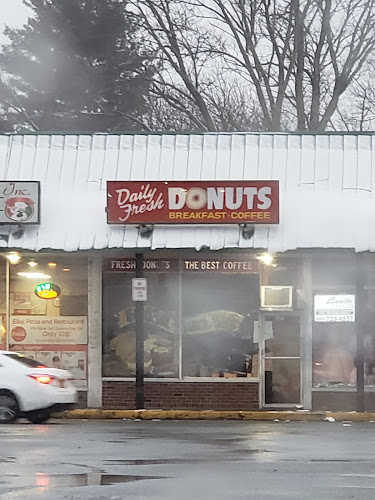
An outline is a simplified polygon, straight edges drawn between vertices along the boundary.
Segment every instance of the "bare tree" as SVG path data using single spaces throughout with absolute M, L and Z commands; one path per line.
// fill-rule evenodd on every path
M 184 0 L 137 0 L 134 4 L 144 31 L 148 33 L 150 46 L 148 50 L 158 51 L 160 64 L 158 73 L 153 76 L 151 91 L 152 93 L 149 126 L 179 130 L 204 130 L 208 131 L 231 130 L 257 130 L 262 122 L 262 117 L 256 101 L 250 99 L 247 90 L 234 74 L 227 75 L 228 71 L 223 64 L 223 59 L 215 50 L 222 46 L 221 33 L 214 33 L 198 7 Z
M 184 114 L 196 128 L 213 131 L 217 128 L 209 110 L 203 94 L 207 84 L 205 67 L 213 56 L 207 46 L 207 33 L 198 28 L 195 15 L 191 7 L 183 2 L 171 0 L 140 0 L 134 3 L 142 22 L 143 29 L 149 34 L 149 38 L 152 48 L 159 53 L 161 70 L 153 82 L 153 90 L 155 95 L 164 99 L 166 103 L 180 113 Z
M 352 84 L 349 90 L 348 98 L 341 101 L 337 110 L 337 116 L 332 121 L 332 127 L 337 128 L 341 125 L 348 131 L 367 131 L 374 130 L 375 124 L 375 89 L 373 83 L 373 77 L 375 66 L 375 61 L 370 61 L 366 68 L 365 73 Z
M 207 93 L 207 103 L 215 122 L 220 130 L 225 131 L 238 131 L 251 130 L 256 131 L 265 130 L 263 115 L 257 100 L 254 99 L 247 85 L 241 87 L 241 82 L 233 73 L 229 75 L 227 71 L 221 73 L 217 71 L 215 80 L 211 84 Z
M 230 81 L 218 74 L 216 80 L 210 85 L 210 91 L 204 94 L 206 105 L 211 117 L 215 124 L 216 131 L 225 131 L 264 130 L 261 111 L 257 105 L 247 94 L 245 89 L 240 88 L 238 82 Z M 182 100 L 181 94 L 176 91 L 174 97 L 172 87 L 155 89 L 148 101 L 147 125 L 150 130 L 209 130 L 198 117 L 200 112 L 188 99 Z M 249 108 L 252 103 L 253 108 Z
M 257 123 L 262 129 L 275 131 L 289 129 L 321 131 L 330 126 L 333 120 L 340 123 L 339 101 L 352 83 L 360 77 L 364 65 L 375 48 L 375 0 L 137 0 L 136 5 L 152 43 L 158 48 L 162 64 L 154 91 L 178 112 L 188 116 L 196 126 L 208 130 L 218 130 L 225 124 L 220 107 L 237 102 L 238 88 L 243 98 L 241 110 L 251 114 L 250 124 Z M 227 81 L 226 94 L 223 100 L 222 88 L 217 86 L 217 73 Z M 241 117 L 232 128 L 239 129 L 245 125 Z M 231 115 L 237 115 L 235 107 Z

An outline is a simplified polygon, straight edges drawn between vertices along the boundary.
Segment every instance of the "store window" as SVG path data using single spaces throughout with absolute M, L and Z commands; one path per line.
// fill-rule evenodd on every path
M 145 377 L 178 377 L 179 355 L 179 293 L 180 281 L 178 269 L 173 261 L 163 260 L 154 260 L 157 268 L 147 268 L 149 261 L 146 262 L 145 276 L 148 281 L 148 299 L 145 305 L 145 326 L 144 363 Z M 103 377 L 134 377 L 136 369 L 135 314 L 135 305 L 132 299 L 131 285 L 134 274 L 134 260 L 130 259 L 115 260 L 130 267 L 118 267 L 104 273 L 103 280 Z M 164 264 L 169 272 L 160 272 Z
M 322 323 L 313 325 L 313 387 L 348 387 L 356 385 L 355 352 L 356 354 L 356 336 L 354 323 Z
M 252 356 L 257 353 L 257 348 L 253 341 L 254 322 L 258 320 L 259 310 L 259 286 L 258 275 L 254 274 L 237 275 L 229 274 L 213 274 L 199 273 L 183 276 L 182 300 L 183 308 L 183 341 L 182 345 L 183 361 L 183 375 L 193 377 L 246 377 L 252 373 Z
M 312 372 L 313 388 L 337 388 L 354 387 L 356 383 L 356 337 L 357 315 L 355 287 L 356 283 L 356 271 L 355 262 L 352 255 L 335 255 L 313 258 L 313 270 L 314 302 L 312 337 Z
M 259 318 L 259 281 L 250 262 L 229 260 L 185 260 L 155 258 L 144 260 L 144 275 L 148 281 L 148 299 L 145 305 L 145 376 L 158 378 L 197 377 L 243 377 L 258 376 L 258 347 L 253 342 L 254 323 Z M 135 305 L 132 299 L 131 287 L 135 272 L 135 261 L 131 258 L 103 259 L 103 377 L 135 377 Z
M 87 281 L 87 259 L 76 256 L 47 256 L 38 254 L 25 256 L 20 254 L 19 262 L 10 264 L 10 299 L 9 303 L 10 327 L 8 338 L 10 350 L 20 352 L 29 358 L 37 360 L 46 366 L 67 369 L 72 373 L 79 387 L 85 388 L 87 384 Z M 0 304 L 3 320 L 3 329 L 5 324 L 5 292 L 0 297 Z M 2 289 L 5 290 L 5 270 L 1 268 Z

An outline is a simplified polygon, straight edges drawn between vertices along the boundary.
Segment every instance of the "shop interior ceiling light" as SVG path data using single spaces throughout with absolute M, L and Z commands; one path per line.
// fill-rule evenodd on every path
M 6 255 L 6 257 L 9 261 L 12 264 L 16 264 L 20 261 L 21 257 L 21 255 L 16 253 L 10 253 Z
M 48 262 L 48 266 L 52 268 L 55 268 L 57 266 L 56 262 Z
M 23 277 L 25 277 L 29 279 L 49 279 L 52 277 L 49 275 L 47 275 L 43 273 L 34 272 L 18 272 L 17 275 Z
M 70 268 L 63 268 L 64 273 L 65 272 L 69 272 L 70 270 Z
M 33 268 L 37 266 L 38 265 L 37 262 L 33 261 L 29 261 L 28 264 L 29 266 Z
M 264 253 L 256 258 L 261 262 L 266 265 L 270 265 L 272 264 L 274 259 L 273 256 L 268 253 Z

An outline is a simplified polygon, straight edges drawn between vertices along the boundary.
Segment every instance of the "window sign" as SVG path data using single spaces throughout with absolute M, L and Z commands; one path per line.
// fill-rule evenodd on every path
M 17 316 L 10 317 L 10 336 L 11 350 L 23 353 L 26 356 L 36 360 L 51 368 L 67 369 L 73 375 L 75 387 L 86 388 L 87 368 L 87 316 Z
M 40 200 L 40 186 L 38 181 L 8 181 L 6 182 L 0 182 L 0 224 L 39 224 Z
M 341 294 L 339 295 L 314 295 L 314 322 L 355 322 L 355 295 L 345 295 Z
M 220 259 L 216 258 L 206 259 L 184 259 L 180 261 L 177 259 L 169 259 L 161 258 L 149 259 L 145 258 L 143 262 L 143 270 L 147 273 L 154 273 L 177 272 L 180 270 L 187 273 L 203 272 L 206 273 L 222 273 L 237 274 L 241 273 L 246 274 L 259 273 L 259 263 L 256 259 L 246 258 L 248 259 L 234 258 Z M 125 272 L 134 273 L 136 268 L 136 263 L 134 258 L 107 258 L 103 260 L 103 270 L 107 272 Z
M 60 294 L 60 289 L 57 285 L 50 283 L 42 283 L 44 284 L 40 284 L 35 287 L 35 293 L 39 298 L 48 299 L 52 299 L 57 298 Z

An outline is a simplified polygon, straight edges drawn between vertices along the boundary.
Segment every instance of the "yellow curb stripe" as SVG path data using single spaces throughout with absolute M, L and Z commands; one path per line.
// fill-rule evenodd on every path
M 78 409 L 76 410 L 54 414 L 54 418 L 81 419 L 126 419 L 133 420 L 137 419 L 146 420 L 158 419 L 163 420 L 221 420 L 226 419 L 231 420 L 288 421 L 323 421 L 328 417 L 332 417 L 338 422 L 346 421 L 361 422 L 375 421 L 375 413 L 337 412 L 273 411 L 204 411 L 178 410 L 119 410 L 89 409 Z

